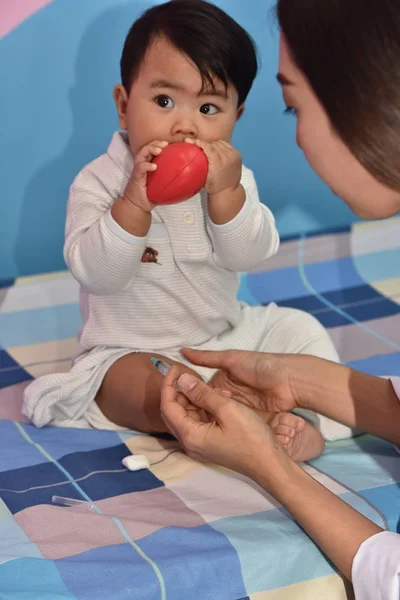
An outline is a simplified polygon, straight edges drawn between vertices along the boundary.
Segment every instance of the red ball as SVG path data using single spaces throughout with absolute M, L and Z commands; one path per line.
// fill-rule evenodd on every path
M 192 197 L 199 192 L 206 182 L 208 171 L 208 161 L 206 156 L 202 149 L 193 144 L 180 142 L 171 144 L 164 149 L 153 161 L 157 166 L 156 170 L 148 174 L 147 179 L 147 195 L 150 202 L 159 205 L 179 203 Z

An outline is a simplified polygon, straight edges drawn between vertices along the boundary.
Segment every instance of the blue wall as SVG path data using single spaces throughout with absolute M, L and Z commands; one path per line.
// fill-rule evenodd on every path
M 135 0 L 55 0 L 23 22 L 0 40 L 0 278 L 60 269 L 64 267 L 62 253 L 65 210 L 69 185 L 82 166 L 104 151 L 117 122 L 111 94 L 114 83 L 118 81 L 118 63 L 124 37 L 132 21 L 155 1 Z M 271 0 L 216 0 L 217 4 L 228 12 L 250 31 L 261 49 L 262 70 L 249 100 L 246 114 L 235 132 L 235 143 L 242 152 L 245 161 L 256 173 L 262 198 L 275 212 L 281 235 L 346 224 L 353 220 L 352 214 L 312 173 L 295 144 L 295 120 L 284 116 L 281 95 L 275 80 L 278 56 L 278 33 L 270 17 Z

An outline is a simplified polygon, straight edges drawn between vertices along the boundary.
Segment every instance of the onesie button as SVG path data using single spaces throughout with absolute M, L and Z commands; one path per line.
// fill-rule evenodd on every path
M 195 217 L 193 213 L 191 212 L 185 212 L 183 216 L 183 222 L 186 224 L 192 224 L 194 223 Z

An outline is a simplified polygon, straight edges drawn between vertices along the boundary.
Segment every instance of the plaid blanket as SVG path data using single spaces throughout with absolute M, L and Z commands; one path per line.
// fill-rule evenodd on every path
M 214 466 L 201 465 L 182 454 L 173 440 L 132 433 L 128 434 L 91 430 L 46 428 L 39 430 L 23 420 L 20 410 L 23 389 L 33 378 L 45 373 L 68 370 L 80 321 L 77 285 L 67 272 L 3 282 L 0 289 L 0 599 L 31 600 L 126 600 L 240 600 L 343 599 L 352 594 L 329 562 L 280 505 L 247 478 Z M 286 240 L 265 273 L 243 276 L 240 298 L 252 304 L 272 302 L 308 310 L 328 327 L 344 362 L 363 371 L 380 375 L 400 375 L 400 277 L 400 218 L 372 224 L 356 224 L 351 229 Z M 386 443 L 369 436 L 329 445 L 323 456 L 304 467 L 318 480 L 380 525 L 396 531 L 400 510 L 400 467 L 395 450 Z M 128 453 L 146 454 L 151 466 L 147 471 L 128 472 L 120 462 Z M 63 507 L 52 505 L 53 494 L 90 501 L 94 506 Z

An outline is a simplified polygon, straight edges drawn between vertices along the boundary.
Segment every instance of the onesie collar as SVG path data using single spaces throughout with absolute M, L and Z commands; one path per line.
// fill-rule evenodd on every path
M 107 151 L 108 154 L 113 161 L 123 172 L 129 178 L 132 172 L 134 164 L 133 157 L 129 145 L 127 132 L 123 131 L 116 131 L 113 135 Z

